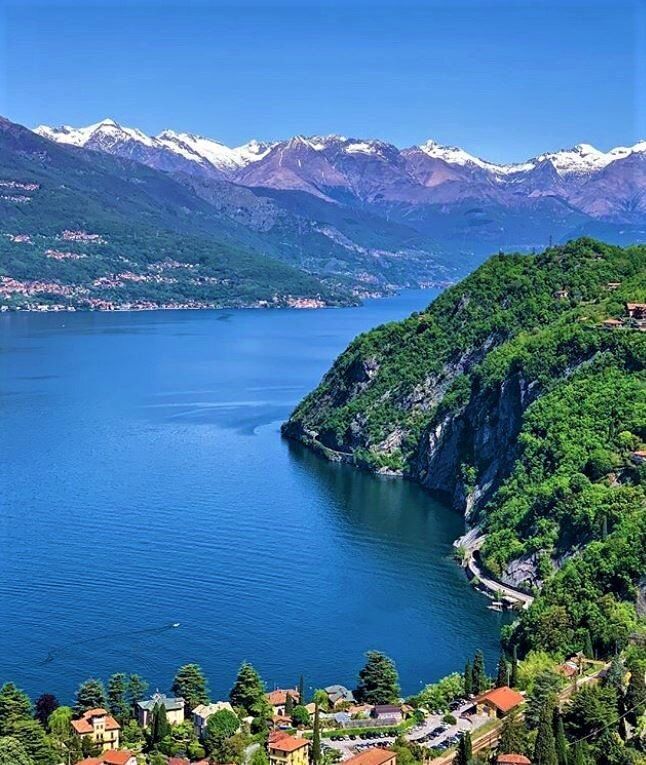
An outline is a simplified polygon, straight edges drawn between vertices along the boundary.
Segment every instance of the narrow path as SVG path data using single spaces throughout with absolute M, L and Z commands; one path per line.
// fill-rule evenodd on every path
M 480 549 L 486 538 L 486 534 L 475 535 L 473 530 L 454 542 L 456 547 L 461 547 L 465 550 L 467 555 L 463 564 L 473 577 L 477 577 L 481 585 L 496 597 L 500 593 L 510 599 L 521 604 L 523 609 L 527 609 L 534 602 L 534 597 L 515 588 L 493 579 L 485 574 L 475 558 L 475 553 Z

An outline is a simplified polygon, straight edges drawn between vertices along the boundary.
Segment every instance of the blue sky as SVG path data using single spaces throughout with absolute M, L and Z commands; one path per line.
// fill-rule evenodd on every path
M 457 145 L 496 161 L 520 160 L 539 152 L 587 141 L 603 149 L 645 138 L 646 96 L 646 4 L 641 0 L 570 2 L 566 0 L 472 0 L 367 2 L 363 0 L 265 0 L 229 2 L 190 0 L 172 3 L 148 0 L 135 2 L 0 0 L 0 113 L 24 124 L 87 124 L 108 116 L 154 134 L 166 127 L 204 134 L 234 145 L 252 138 L 276 139 L 298 134 L 338 133 L 356 137 L 381 137 L 404 147 L 430 138 Z

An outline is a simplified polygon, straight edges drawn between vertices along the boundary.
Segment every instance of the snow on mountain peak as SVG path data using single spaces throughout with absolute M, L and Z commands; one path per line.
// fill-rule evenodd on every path
M 473 155 L 458 147 L 443 145 L 431 139 L 429 139 L 418 147 L 423 153 L 432 158 L 442 160 L 450 164 L 454 164 L 464 166 L 475 166 L 492 171 L 502 171 L 505 167 L 496 165 L 481 159 Z

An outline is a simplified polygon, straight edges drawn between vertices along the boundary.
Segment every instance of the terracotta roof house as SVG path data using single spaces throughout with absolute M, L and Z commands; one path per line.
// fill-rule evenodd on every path
M 138 723 L 144 728 L 148 726 L 153 709 L 157 705 L 163 705 L 166 710 L 167 717 L 169 724 L 174 725 L 184 722 L 184 715 L 185 703 L 183 698 L 179 697 L 170 697 L 157 691 L 150 699 L 139 701 L 136 705 L 136 714 Z
M 497 765 L 531 765 L 531 760 L 522 754 L 510 753 L 508 754 L 500 754 L 496 759 Z
M 270 731 L 268 738 L 268 745 L 275 743 L 286 737 L 289 737 L 289 734 L 284 731 Z
M 344 765 L 396 765 L 396 753 L 388 749 L 379 748 L 375 747 L 367 750 L 344 761 Z
M 524 702 L 524 696 L 520 693 L 506 686 L 492 689 L 477 697 L 475 701 L 478 710 L 490 715 L 491 716 L 503 716 Z
M 277 740 L 271 741 L 268 745 L 269 761 L 271 765 L 308 765 L 309 761 L 309 743 L 308 739 L 295 737 L 290 735 L 286 735 Z
M 85 759 L 77 763 L 77 765 L 138 765 L 135 754 L 126 750 L 116 751 L 118 750 L 109 750 L 97 757 L 93 757 Z
M 298 689 L 291 688 L 289 689 L 276 689 L 265 694 L 267 700 L 274 710 L 274 715 L 279 716 L 285 715 L 285 706 L 287 702 L 287 697 L 290 695 L 295 704 L 298 704 L 300 697 Z
M 80 719 L 72 720 L 71 725 L 74 734 L 80 738 L 88 738 L 93 742 L 102 746 L 102 750 L 118 749 L 119 745 L 119 738 L 120 726 L 117 721 L 102 708 L 95 708 L 86 711 Z

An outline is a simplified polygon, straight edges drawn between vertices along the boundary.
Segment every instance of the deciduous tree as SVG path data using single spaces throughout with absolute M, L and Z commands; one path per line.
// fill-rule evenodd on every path
M 50 716 L 59 706 L 59 702 L 53 694 L 45 693 L 40 696 L 36 701 L 35 706 L 34 716 L 44 728 L 47 728 L 48 720 Z

